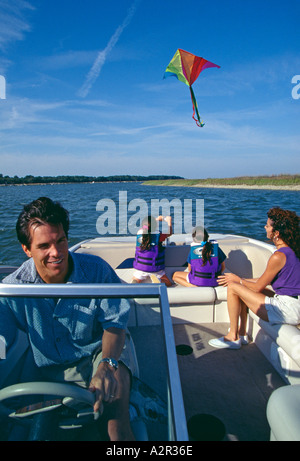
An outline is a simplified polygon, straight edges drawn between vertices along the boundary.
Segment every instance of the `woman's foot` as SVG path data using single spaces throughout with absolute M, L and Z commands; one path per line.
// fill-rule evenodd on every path
M 226 349 L 240 349 L 242 344 L 242 342 L 241 338 L 240 338 L 236 340 L 230 340 L 226 338 L 228 337 L 220 337 L 222 338 L 214 339 L 210 340 L 209 343 L 212 347 Z

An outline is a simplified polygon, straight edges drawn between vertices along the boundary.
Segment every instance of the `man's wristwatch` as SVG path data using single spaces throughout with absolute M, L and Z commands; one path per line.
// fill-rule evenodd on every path
M 118 369 L 118 361 L 112 358 L 104 358 L 100 361 L 100 363 L 105 362 L 106 362 L 112 367 L 116 370 Z

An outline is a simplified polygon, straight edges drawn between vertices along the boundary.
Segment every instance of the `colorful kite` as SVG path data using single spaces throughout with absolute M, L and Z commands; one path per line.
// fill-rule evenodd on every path
M 196 56 L 188 52 L 181 49 L 178 49 L 169 64 L 165 71 L 164 78 L 171 76 L 175 76 L 182 82 L 189 86 L 190 90 L 193 107 L 193 118 L 196 122 L 197 125 L 203 127 L 204 123 L 200 120 L 200 116 L 198 110 L 197 104 L 193 90 L 191 85 L 195 82 L 199 75 L 202 70 L 212 67 L 216 67 L 220 68 L 221 67 L 201 57 Z M 197 116 L 197 120 L 195 117 L 195 112 Z

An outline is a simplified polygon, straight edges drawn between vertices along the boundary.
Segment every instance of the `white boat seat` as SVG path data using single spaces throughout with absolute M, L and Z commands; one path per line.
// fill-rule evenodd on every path
M 216 295 L 216 301 L 227 301 L 227 287 L 222 286 L 218 286 L 214 288 Z
M 267 418 L 271 429 L 271 433 L 270 437 L 271 441 L 300 441 L 300 385 L 291 385 L 287 386 L 284 386 L 274 391 L 269 400 L 267 406 Z
M 216 298 L 216 294 L 214 288 L 210 287 L 197 287 L 193 288 L 176 286 L 178 287 L 172 287 L 167 289 L 169 301 L 170 305 L 183 304 L 213 304 Z
M 175 244 L 174 246 L 170 245 L 172 246 L 167 246 L 165 250 L 165 266 L 168 267 L 179 267 L 178 270 L 184 270 L 184 265 L 186 264 L 187 260 L 190 250 L 190 245 L 176 246 Z
M 179 286 L 172 286 L 167 289 L 168 293 L 169 303 L 171 305 L 198 304 L 214 304 L 216 297 L 216 290 L 212 287 L 192 287 L 194 288 Z M 122 281 L 130 284 L 133 276 L 134 269 L 116 269 L 115 271 Z M 149 300 L 141 298 L 138 300 L 138 304 L 149 304 Z M 152 283 L 150 278 L 144 283 Z M 173 268 L 172 273 L 176 270 L 181 270 L 178 268 Z M 156 304 L 156 300 L 153 300 L 153 304 Z
M 214 288 L 210 287 L 199 287 L 195 288 L 181 287 L 171 287 L 167 289 L 170 307 L 178 305 L 199 305 L 203 304 L 205 305 L 209 304 L 213 305 L 215 300 L 215 292 Z M 158 305 L 159 300 L 153 299 L 150 303 L 148 298 L 138 298 L 137 303 L 141 305 L 146 304 Z
M 300 330 L 297 326 L 293 325 L 283 324 L 277 324 L 273 325 L 268 322 L 264 321 L 250 311 L 250 315 L 267 335 L 271 337 L 274 342 L 286 352 L 288 356 L 292 358 L 297 364 L 300 368 Z

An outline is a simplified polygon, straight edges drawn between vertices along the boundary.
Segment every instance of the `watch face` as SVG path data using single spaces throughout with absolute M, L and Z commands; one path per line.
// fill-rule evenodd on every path
M 118 367 L 118 362 L 116 360 L 112 359 L 110 359 L 110 362 L 109 362 L 111 366 L 112 366 L 117 369 Z
M 118 363 L 115 359 L 109 358 L 105 358 L 100 361 L 102 362 L 106 362 L 112 367 L 116 369 L 118 368 Z

